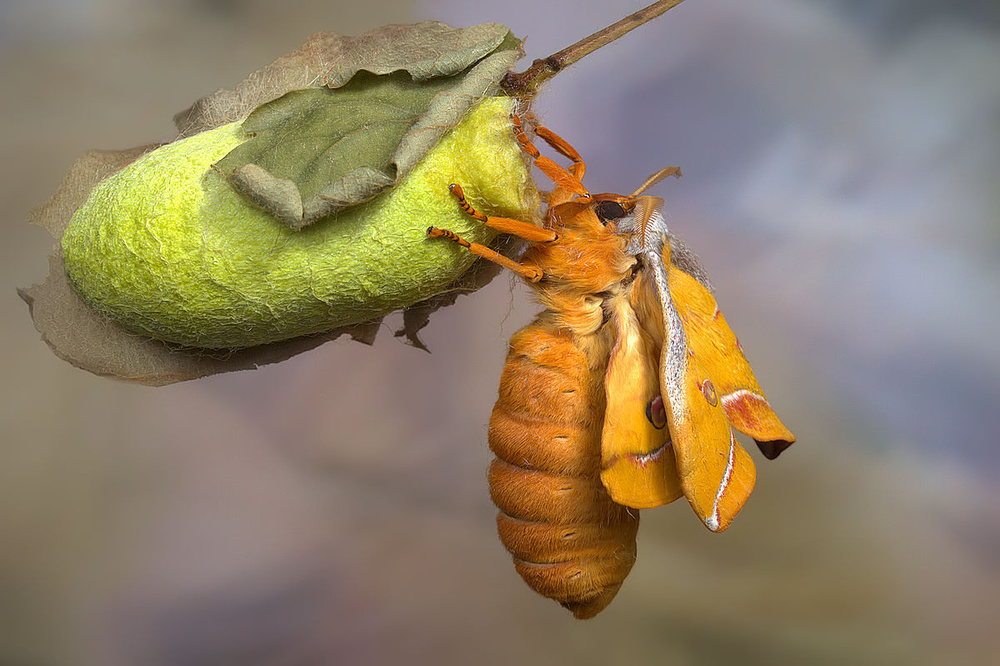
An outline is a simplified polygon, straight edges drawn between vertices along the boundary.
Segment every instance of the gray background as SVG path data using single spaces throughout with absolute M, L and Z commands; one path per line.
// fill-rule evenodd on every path
M 13 288 L 43 279 L 51 238 L 24 222 L 28 211 L 48 198 L 76 156 L 91 148 L 116 149 L 173 138 L 172 114 L 324 30 L 355 34 L 380 24 L 436 18 L 457 26 L 497 19 L 527 38 L 528 64 L 642 6 L 638 0 L 343 2 L 236 0 L 7 0 L 0 3 L 0 167 L 3 357 L 0 450 L 0 664 L 143 666 L 361 663 L 984 664 L 1000 655 L 995 619 L 1000 615 L 1000 345 L 1000 189 L 1000 7 L 991 1 L 691 0 L 556 78 L 538 101 L 540 117 L 586 156 L 591 190 L 628 192 L 660 166 L 682 165 L 685 178 L 662 184 L 674 228 L 702 257 L 719 290 L 719 301 L 779 413 L 801 440 L 777 462 L 758 461 L 758 490 L 729 532 L 710 535 L 682 503 L 643 513 L 637 565 L 611 608 L 583 624 L 523 586 L 496 537 L 485 480 L 485 431 L 508 339 L 537 309 L 520 283 L 505 277 L 435 317 L 423 336 L 433 355 L 400 345 L 386 330 L 373 348 L 337 341 L 277 366 L 153 390 L 90 376 L 55 358 L 40 340 Z

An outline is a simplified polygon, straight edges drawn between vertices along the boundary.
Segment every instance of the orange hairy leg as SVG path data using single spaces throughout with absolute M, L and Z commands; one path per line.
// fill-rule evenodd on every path
M 529 241 L 537 241 L 546 242 L 554 240 L 558 235 L 550 229 L 545 229 L 531 223 L 508 218 L 488 216 L 478 211 L 469 204 L 465 198 L 464 192 L 459 184 L 454 183 L 449 186 L 450 191 L 458 200 L 459 205 L 465 213 L 489 227 L 504 233 L 514 235 Z
M 582 182 L 586 166 L 580 155 L 569 143 L 553 132 L 542 126 L 536 127 L 535 133 L 558 152 L 574 162 L 568 170 L 540 153 L 524 132 L 520 119 L 517 115 L 512 115 L 515 136 L 524 151 L 531 156 L 535 164 L 557 187 L 550 197 L 550 206 L 569 201 L 574 195 L 589 197 L 589 192 Z
M 523 277 L 533 282 L 538 281 L 542 276 L 541 271 L 536 268 L 524 266 L 483 245 L 467 241 L 451 231 L 434 227 L 429 227 L 427 233 L 429 238 L 437 238 L 442 237 L 452 241 L 467 249 L 472 253 L 502 266 L 517 273 Z

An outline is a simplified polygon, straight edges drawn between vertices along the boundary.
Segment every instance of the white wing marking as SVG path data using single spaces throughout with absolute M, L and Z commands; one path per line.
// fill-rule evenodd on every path
M 713 512 L 706 522 L 706 526 L 713 532 L 718 531 L 720 525 L 719 520 L 719 504 L 727 489 L 731 476 L 734 464 L 736 441 L 731 431 L 731 439 L 727 466 L 722 480 L 716 494 L 713 506 Z

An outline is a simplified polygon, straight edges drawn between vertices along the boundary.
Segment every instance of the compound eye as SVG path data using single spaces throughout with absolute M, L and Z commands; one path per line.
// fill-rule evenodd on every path
M 625 217 L 627 213 L 622 206 L 618 202 L 610 200 L 598 201 L 594 206 L 594 211 L 599 218 L 604 222 L 615 220 Z

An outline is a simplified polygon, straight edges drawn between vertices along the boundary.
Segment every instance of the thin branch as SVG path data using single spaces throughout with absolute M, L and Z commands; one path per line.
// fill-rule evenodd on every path
M 500 85 L 509 96 L 533 96 L 541 85 L 560 71 L 575 63 L 590 53 L 617 39 L 637 27 L 659 16 L 684 0 L 658 0 L 658 1 L 546 58 L 535 60 L 528 69 L 520 73 L 508 73 Z

